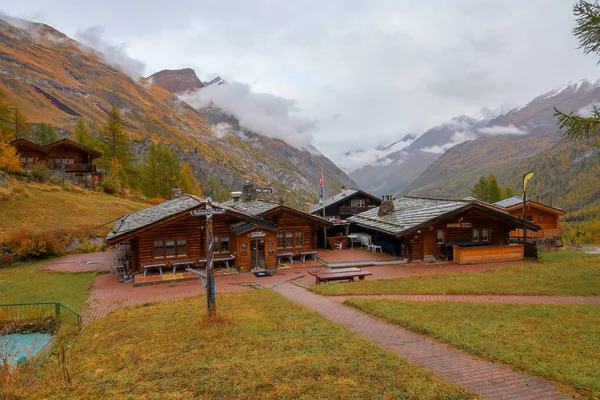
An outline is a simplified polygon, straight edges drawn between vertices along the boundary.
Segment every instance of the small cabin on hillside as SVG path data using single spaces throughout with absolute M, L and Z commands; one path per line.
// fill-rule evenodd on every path
M 255 198 L 253 185 L 244 188 L 244 195 L 225 203 L 212 203 L 214 209 L 223 212 L 213 214 L 214 256 L 216 261 L 245 272 L 254 269 L 276 269 L 281 262 L 292 262 L 293 258 L 315 258 L 317 245 L 316 233 L 319 228 L 332 226 L 327 220 L 285 206 L 281 204 Z M 127 242 L 130 249 L 129 269 L 131 274 L 143 272 L 148 265 L 160 265 L 167 269 L 180 264 L 187 264 L 201 267 L 206 261 L 206 218 L 191 215 L 192 211 L 206 209 L 207 200 L 195 196 L 184 194 L 150 208 L 126 216 L 120 219 L 105 239 L 108 244 L 114 245 Z
M 382 203 L 380 199 L 370 194 L 359 189 L 347 189 L 342 186 L 341 192 L 331 197 L 324 200 L 322 204 L 319 204 L 309 207 L 308 213 L 313 215 L 324 216 L 330 219 L 345 219 L 378 206 Z M 326 211 L 323 213 L 323 208 Z
M 389 196 L 384 196 L 385 200 L 378 207 L 354 216 L 348 219 L 354 232 L 366 232 L 371 235 L 373 243 L 380 246 L 388 252 L 400 255 L 410 261 L 433 261 L 437 259 L 449 259 L 461 264 L 500 261 L 510 261 L 524 259 L 524 249 L 522 244 L 509 244 L 509 233 L 520 226 L 521 220 L 506 213 L 494 206 L 490 206 L 475 200 L 457 200 L 411 197 L 407 196 L 394 200 Z M 539 231 L 540 227 L 528 221 L 528 229 Z
M 559 208 L 546 205 L 537 201 L 533 201 L 527 198 L 526 207 L 526 215 L 527 221 L 534 223 L 542 228 L 538 231 L 532 231 L 527 229 L 526 235 L 530 238 L 551 238 L 560 237 L 562 233 L 560 226 L 560 216 L 565 215 L 565 211 Z M 521 196 L 514 196 L 512 197 L 495 203 L 492 205 L 499 207 L 512 216 L 522 219 L 523 211 L 523 200 Z M 523 231 L 522 226 L 511 231 L 509 236 L 519 238 L 523 238 Z
M 39 145 L 26 139 L 16 139 L 9 143 L 17 149 L 21 163 L 26 170 L 29 165 L 43 165 L 56 172 L 62 172 L 68 177 L 80 179 L 87 183 L 93 183 L 100 179 L 100 174 L 93 163 L 94 160 L 102 157 L 102 153 L 68 139 L 62 139 L 44 146 Z

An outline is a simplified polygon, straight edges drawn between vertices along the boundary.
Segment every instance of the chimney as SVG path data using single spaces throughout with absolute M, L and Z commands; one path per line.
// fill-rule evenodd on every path
M 540 198 L 539 194 L 536 194 L 536 202 L 539 203 L 540 202 Z
M 172 199 L 180 197 L 182 194 L 182 190 L 180 188 L 176 187 L 172 189 Z
M 390 214 L 394 212 L 394 208 L 393 199 L 392 195 L 383 195 L 381 205 L 379 206 L 378 215 L 380 217 Z
M 346 189 L 346 188 L 343 184 L 341 187 L 341 193 L 344 193 Z
M 242 192 L 240 191 L 234 191 L 230 193 L 230 194 L 234 202 L 239 202 L 242 195 Z
M 244 202 L 248 202 L 253 201 L 256 197 L 256 191 L 253 184 L 248 180 L 246 180 L 242 190 L 242 201 Z

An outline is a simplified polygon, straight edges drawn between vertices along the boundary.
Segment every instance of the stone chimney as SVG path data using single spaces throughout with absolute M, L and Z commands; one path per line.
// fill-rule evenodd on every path
M 341 187 L 341 193 L 344 193 L 346 189 L 346 188 L 343 184 Z
M 182 195 L 182 190 L 180 188 L 176 187 L 172 189 L 172 199 L 179 197 Z
M 539 203 L 540 202 L 540 198 L 539 194 L 536 194 L 536 202 Z
M 244 185 L 242 191 L 242 201 L 244 202 L 248 202 L 253 201 L 256 197 L 256 191 L 254 186 L 253 183 L 247 180 Z
M 239 202 L 242 195 L 242 192 L 240 191 L 234 191 L 230 193 L 230 194 L 234 202 Z
M 379 206 L 378 215 L 379 217 L 384 216 L 390 214 L 394 212 L 394 208 L 393 199 L 392 195 L 383 195 L 381 205 Z

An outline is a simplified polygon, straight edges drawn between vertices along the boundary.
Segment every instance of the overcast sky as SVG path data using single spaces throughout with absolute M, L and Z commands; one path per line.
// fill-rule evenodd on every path
M 287 111 L 311 130 L 303 133 L 320 150 L 338 163 L 346 151 L 392 142 L 409 133 L 418 134 L 439 123 L 461 114 L 475 114 L 483 106 L 519 105 L 555 86 L 586 77 L 595 80 L 600 74 L 596 57 L 583 55 L 572 35 L 573 20 L 571 0 L 429 0 L 425 1 L 331 0 L 263 0 L 86 1 L 76 0 L 0 0 L 0 10 L 11 16 L 46 23 L 76 39 L 86 32 L 97 32 L 106 43 L 121 45 L 126 54 L 137 61 L 142 75 L 149 75 L 161 69 L 194 68 L 204 81 L 218 74 L 229 80 L 247 84 L 252 93 L 267 93 L 287 99 Z

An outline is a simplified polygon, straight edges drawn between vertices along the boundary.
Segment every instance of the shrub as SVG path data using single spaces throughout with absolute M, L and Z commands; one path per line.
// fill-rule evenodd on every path
M 8 248 L 10 253 L 22 259 L 27 258 L 62 254 L 64 250 L 64 242 L 66 238 L 68 242 L 68 235 L 64 235 L 60 236 L 54 235 L 50 232 L 39 234 L 32 234 L 28 230 L 24 229 L 10 236 L 5 246 Z
M 166 200 L 162 198 L 153 198 L 149 200 L 152 205 L 156 205 L 165 202 Z
M 29 179 L 38 182 L 47 182 L 52 178 L 53 174 L 51 170 L 43 165 L 33 165 L 31 169 L 27 174 Z
M 116 194 L 120 192 L 121 188 L 121 183 L 118 175 L 110 172 L 98 183 L 98 187 L 105 193 L 110 194 Z

